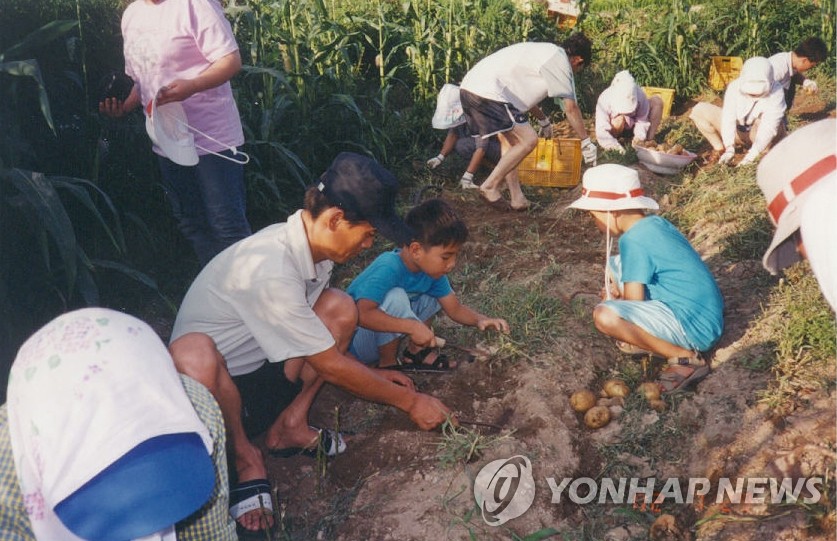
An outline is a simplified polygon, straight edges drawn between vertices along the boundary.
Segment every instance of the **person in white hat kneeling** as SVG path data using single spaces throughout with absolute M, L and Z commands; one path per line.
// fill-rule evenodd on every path
M 654 354 L 668 359 L 668 365 L 661 373 L 659 383 L 663 392 L 684 390 L 702 380 L 711 370 L 702 353 L 713 347 L 723 332 L 723 301 L 721 293 L 711 273 L 689 242 L 670 222 L 656 215 L 646 215 L 646 211 L 660 208 L 654 200 L 644 195 L 636 170 L 618 164 L 606 164 L 586 170 L 583 179 L 582 195 L 569 207 L 589 211 L 598 229 L 607 236 L 607 251 L 603 302 L 595 307 L 593 316 L 596 327 L 603 333 L 616 339 L 620 350 L 629 354 Z M 611 257 L 612 239 L 618 237 L 619 255 Z
M 636 83 L 629 71 L 625 70 L 615 75 L 610 86 L 600 94 L 596 104 L 595 129 L 597 141 L 604 150 L 614 150 L 622 154 L 626 151 L 617 138 L 631 135 L 634 141 L 654 140 L 662 118 L 663 106 L 662 99 L 658 96 L 647 97 L 644 91 Z
M 773 274 L 801 260 L 807 258 L 824 295 L 833 310 L 837 309 L 837 249 L 834 244 L 837 233 L 837 214 L 834 210 L 837 203 L 837 163 L 834 146 L 837 139 L 837 120 L 830 118 L 800 128 L 774 148 L 758 166 L 758 184 L 766 199 L 768 212 L 777 229 L 763 259 L 763 266 Z
M 773 69 L 769 61 L 762 57 L 754 57 L 747 60 L 742 67 L 740 77 L 730 83 L 725 93 L 722 108 L 710 103 L 699 103 L 692 110 L 690 118 L 698 129 L 714 148 L 709 161 L 717 159 L 719 164 L 731 164 L 734 157 L 736 143 L 750 149 L 738 163 L 739 167 L 756 162 L 762 152 L 785 135 L 783 120 L 786 108 L 783 87 L 774 80 Z

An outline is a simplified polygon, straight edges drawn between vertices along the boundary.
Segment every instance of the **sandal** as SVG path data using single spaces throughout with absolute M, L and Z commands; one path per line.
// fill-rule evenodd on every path
M 428 372 L 447 372 L 455 369 L 456 365 L 451 366 L 451 363 L 446 354 L 439 353 L 436 348 L 426 347 L 414 353 L 405 348 L 398 360 L 398 365 L 386 368 L 405 371 Z M 434 351 L 437 351 L 437 355 L 432 363 L 424 363 L 425 359 Z
M 678 365 L 670 365 L 661 372 L 658 382 L 663 394 L 672 394 L 685 391 L 694 386 L 705 378 L 710 372 L 710 368 L 708 365 L 698 366 L 680 364 Z
M 318 454 L 327 458 L 333 457 L 338 454 L 343 453 L 346 449 L 346 444 L 343 438 L 343 434 L 331 429 L 309 426 L 318 433 L 314 447 L 290 447 L 268 450 L 270 456 L 281 458 L 288 458 L 299 455 L 317 459 Z

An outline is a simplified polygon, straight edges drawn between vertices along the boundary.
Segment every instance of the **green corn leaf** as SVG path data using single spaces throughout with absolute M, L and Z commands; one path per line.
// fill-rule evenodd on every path
M 76 281 L 77 267 L 77 243 L 72 223 L 52 183 L 41 173 L 16 169 L 0 171 L 0 179 L 10 183 L 23 195 L 34 210 L 37 217 L 54 242 L 57 250 L 66 269 L 67 291 L 71 292 Z
M 22 41 L 14 45 L 0 55 L 0 62 L 6 58 L 15 59 L 20 59 L 31 55 L 39 48 L 64 35 L 78 27 L 78 20 L 57 20 L 46 24 L 30 34 Z
M 53 133 L 56 133 L 53 121 L 48 97 L 39 66 L 36 60 L 32 59 L 29 60 L 15 61 L 0 63 L 0 73 L 7 73 L 14 76 L 24 76 L 33 78 L 37 83 L 42 114 Z
M 82 203 L 98 221 L 101 225 L 103 230 L 110 240 L 115 249 L 123 253 L 127 250 L 117 210 L 106 193 L 93 183 L 84 179 L 57 176 L 49 178 L 56 188 L 66 190 Z M 92 190 L 98 193 L 100 199 L 109 210 L 116 227 L 111 228 L 92 198 L 88 190 Z

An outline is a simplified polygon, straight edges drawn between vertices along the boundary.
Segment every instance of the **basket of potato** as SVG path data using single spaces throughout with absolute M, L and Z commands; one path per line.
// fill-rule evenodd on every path
M 680 144 L 663 142 L 659 144 L 654 140 L 635 143 L 633 145 L 640 163 L 653 172 L 666 175 L 670 175 L 677 174 L 697 157 L 696 154 L 684 149 Z

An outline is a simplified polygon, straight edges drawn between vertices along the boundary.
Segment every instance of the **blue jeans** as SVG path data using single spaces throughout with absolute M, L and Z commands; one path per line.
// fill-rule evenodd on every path
M 402 319 L 413 319 L 424 322 L 437 313 L 441 308 L 436 298 L 428 295 L 421 295 L 416 299 L 411 301 L 404 289 L 400 288 L 393 288 L 387 294 L 378 308 L 390 316 Z M 361 362 L 368 365 L 373 365 L 379 361 L 379 353 L 378 348 L 400 338 L 401 334 L 397 333 L 378 331 L 372 331 L 358 326 L 350 346 L 350 352 Z
M 191 244 L 201 264 L 205 264 L 222 250 L 252 233 L 245 214 L 246 205 L 243 166 L 211 154 L 199 156 L 199 163 L 194 166 L 181 166 L 164 157 L 158 156 L 165 191 L 180 231 Z M 232 157 L 232 152 L 228 150 L 220 153 Z

